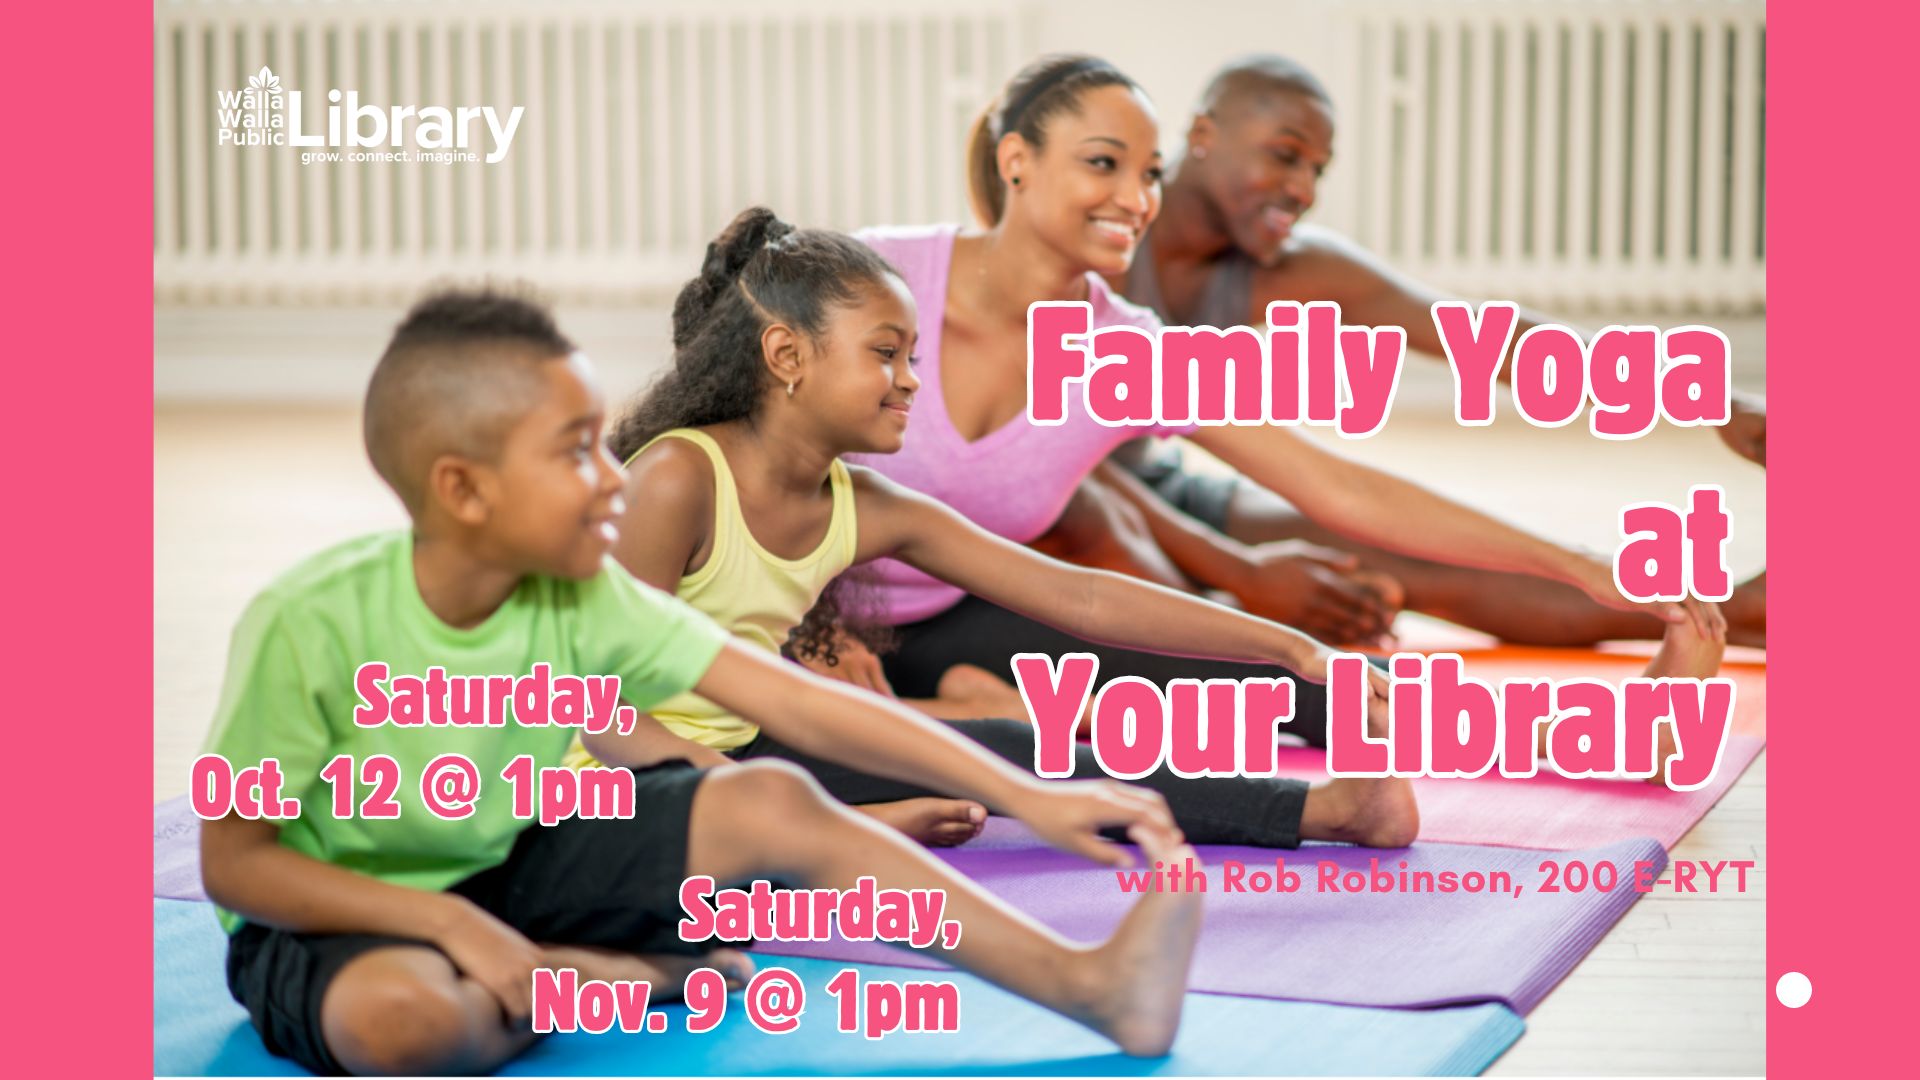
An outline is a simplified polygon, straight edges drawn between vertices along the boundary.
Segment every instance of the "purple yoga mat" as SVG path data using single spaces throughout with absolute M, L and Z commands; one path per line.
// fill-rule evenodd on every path
M 1198 991 L 1369 1006 L 1415 1007 L 1498 1001 L 1525 1015 L 1578 963 L 1635 900 L 1634 869 L 1639 860 L 1664 869 L 1666 852 L 1654 839 L 1637 839 L 1577 853 L 1429 843 L 1395 852 L 1311 843 L 1296 851 L 1217 846 L 1199 849 L 1209 880 L 1205 922 L 1188 987 Z M 1070 938 L 1089 942 L 1108 935 L 1136 897 L 1121 892 L 1115 873 L 1041 846 L 1016 822 L 996 818 L 974 846 L 941 853 L 941 857 L 1015 906 Z M 1322 892 L 1315 889 L 1320 861 L 1346 870 L 1367 870 L 1373 858 L 1396 879 L 1404 860 L 1409 871 L 1508 872 L 1521 893 Z M 761 943 L 759 952 L 928 967 L 942 966 L 930 956 L 906 953 L 884 945 L 837 940 L 818 943 Z M 1542 861 L 1613 864 L 1618 882 L 1611 891 L 1540 892 Z M 1271 871 L 1277 856 L 1302 874 L 1300 891 L 1290 894 L 1223 891 L 1223 876 L 1229 860 Z
M 1209 877 L 1206 922 L 1189 985 L 1192 990 L 1341 1004 L 1412 1007 L 1498 1000 L 1524 1015 L 1593 947 L 1638 895 L 1631 889 L 1637 859 L 1666 866 L 1665 852 L 1655 840 L 1639 838 L 1575 853 L 1428 843 L 1398 852 L 1312 844 L 1295 851 L 1211 846 L 1199 849 Z M 1030 915 L 1073 939 L 1098 940 L 1116 926 L 1133 897 L 1121 892 L 1114 873 L 1045 847 L 1017 821 L 995 817 L 975 842 L 938 855 Z M 1392 875 L 1404 859 L 1410 871 L 1508 871 L 1523 893 L 1325 893 L 1314 890 L 1317 863 L 1325 859 L 1343 869 L 1366 868 L 1373 857 Z M 155 807 L 155 897 L 204 901 L 198 869 L 198 821 L 182 798 Z M 937 968 L 938 961 L 878 944 L 833 941 L 821 943 L 761 943 L 763 952 Z M 1560 864 L 1611 862 L 1619 881 L 1612 891 L 1541 893 L 1539 864 L 1550 859 Z M 1276 856 L 1304 875 L 1300 893 L 1224 893 L 1223 875 L 1227 859 L 1270 871 Z
M 199 863 L 199 818 L 194 814 L 186 797 L 182 796 L 156 805 L 154 811 L 154 895 L 158 898 L 185 900 L 207 900 L 201 882 Z

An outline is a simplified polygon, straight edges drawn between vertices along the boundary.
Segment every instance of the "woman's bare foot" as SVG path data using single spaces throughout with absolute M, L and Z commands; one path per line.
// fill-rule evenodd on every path
M 1021 719 L 1027 717 L 1027 708 L 1016 687 L 985 669 L 971 664 L 956 664 L 948 669 L 937 682 L 936 691 L 938 698 L 970 712 L 970 716 Z
M 1178 1030 L 1191 961 L 1202 919 L 1202 894 L 1186 890 L 1149 892 L 1143 895 L 1106 943 L 1078 955 L 1083 963 L 1073 975 L 1073 988 L 1061 1011 L 1113 1040 L 1125 1054 L 1137 1056 L 1160 1056 L 1169 1052 Z M 1152 830 L 1139 829 L 1136 836 L 1145 863 L 1183 864 L 1190 859 L 1197 868 L 1200 863 L 1192 848 Z
M 1348 777 L 1335 779 L 1310 788 L 1302 814 L 1300 834 L 1305 839 L 1342 841 L 1368 847 L 1397 848 L 1412 845 L 1419 833 L 1419 810 L 1410 781 L 1404 778 L 1368 778 Z M 1375 738 L 1386 738 L 1388 727 L 1387 704 L 1377 696 L 1369 702 L 1368 733 Z
M 1766 572 L 1762 572 L 1735 587 L 1729 599 L 1720 605 L 1728 624 L 1728 644 L 1765 648 L 1766 642 Z
M 555 968 L 574 968 L 586 979 L 609 981 L 645 981 L 651 985 L 650 1000 L 671 1001 L 681 998 L 686 977 L 698 968 L 714 968 L 721 973 L 730 989 L 742 989 L 756 967 L 745 952 L 728 948 L 715 949 L 703 955 L 655 954 L 634 954 L 586 946 L 546 945 L 542 947 L 546 965 Z
M 884 803 L 858 805 L 853 808 L 929 847 L 949 847 L 961 845 L 978 835 L 987 818 L 987 812 L 980 804 L 966 800 L 923 797 Z
M 1642 674 L 1649 678 L 1710 678 L 1718 674 L 1726 644 L 1703 635 L 1690 620 L 1668 625 L 1660 647 Z M 1666 784 L 1668 763 L 1678 750 L 1672 724 L 1657 724 L 1656 763 L 1654 774 L 1646 779 L 1651 783 Z M 1728 634 L 1733 635 L 1733 625 L 1729 616 Z M 1764 591 L 1764 573 L 1758 579 Z

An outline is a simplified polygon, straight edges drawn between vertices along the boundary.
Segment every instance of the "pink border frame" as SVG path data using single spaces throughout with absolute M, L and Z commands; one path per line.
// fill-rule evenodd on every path
M 17 154 L 8 170 L 9 308 L 13 417 L 6 426 L 12 532 L 7 654 L 22 670 L 9 697 L 21 755 L 8 787 L 13 844 L 6 858 L 22 872 L 7 909 L 18 918 L 9 948 L 9 1029 L 32 1035 L 9 1040 L 7 1071 L 15 1075 L 148 1075 L 152 1070 L 150 860 L 152 718 L 152 6 L 148 4 L 31 4 L 9 12 L 8 56 L 0 71 L 0 101 L 7 101 L 7 141 Z M 85 783 L 87 798 L 73 798 L 73 783 Z M 36 896 L 28 883 L 54 887 Z
M 1916 235 L 1913 186 L 1920 156 L 1896 114 L 1915 99 L 1911 48 L 1920 14 L 1899 5 L 1843 9 L 1777 0 L 1768 7 L 1769 386 L 1783 447 L 1770 476 L 1769 558 L 1781 576 L 1771 580 L 1770 649 L 1783 661 L 1770 676 L 1768 843 L 1767 1063 L 1770 1073 L 1786 1076 L 1877 1074 L 1889 1067 L 1891 1045 L 1910 1029 L 1914 872 L 1897 861 L 1914 808 L 1903 764 L 1920 751 L 1908 703 L 1891 681 L 1908 673 L 1886 647 L 1912 630 L 1899 605 L 1911 602 L 1912 508 L 1901 509 L 1914 456 L 1912 404 L 1920 399 L 1920 374 L 1902 337 L 1864 321 L 1913 311 L 1912 270 L 1899 249 Z M 1790 1010 L 1773 998 L 1774 983 L 1788 970 L 1807 974 L 1814 988 L 1808 1005 Z
M 1910 873 L 1887 861 L 1913 811 L 1900 778 L 1847 773 L 1920 750 L 1903 700 L 1887 684 L 1898 662 L 1861 663 L 1861 645 L 1897 639 L 1912 532 L 1895 528 L 1915 422 L 1901 403 L 1920 400 L 1920 375 L 1900 335 L 1876 333 L 1852 314 L 1912 311 L 1911 268 L 1896 245 L 1911 242 L 1920 152 L 1903 132 L 1919 13 L 1893 5 L 1838 16 L 1831 6 L 1776 1 L 1769 5 L 1769 195 L 1771 388 L 1784 453 L 1775 458 L 1771 529 L 1774 675 L 1768 825 L 1768 985 L 1789 969 L 1809 974 L 1815 993 L 1804 1009 L 1768 1005 L 1768 1070 L 1790 1076 L 1880 1071 L 1891 1058 L 1880 1052 L 1908 1024 L 1903 968 L 1882 976 L 1876 962 L 1902 963 L 1888 948 L 1913 937 Z M 151 1064 L 147 837 L 152 689 L 151 139 L 152 31 L 150 4 L 31 4 L 12 11 L 8 39 L 21 45 L 0 69 L 13 144 L 26 156 L 8 174 L 20 271 L 13 279 L 16 417 L 7 427 L 13 504 L 51 527 L 22 536 L 13 556 L 30 564 L 12 580 L 11 654 L 30 642 L 75 642 L 16 682 L 13 715 L 59 725 L 54 765 L 80 764 L 97 796 L 73 806 L 50 769 L 20 768 L 8 789 L 20 828 L 9 861 L 66 876 L 52 895 L 14 897 L 24 925 L 58 929 L 17 939 L 13 985 L 40 1007 L 17 1028 L 35 1033 L 9 1047 L 9 1069 L 22 1076 L 79 1074 L 76 1050 L 115 1074 L 148 1075 Z M 1841 567 L 1869 568 L 1864 580 L 1834 579 Z M 1870 374 L 1860 391 L 1836 375 Z M 103 659 L 112 695 L 98 696 Z

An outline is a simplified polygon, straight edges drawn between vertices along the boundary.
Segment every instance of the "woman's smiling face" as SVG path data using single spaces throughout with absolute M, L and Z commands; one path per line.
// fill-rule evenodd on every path
M 1016 134 L 1003 139 L 998 150 L 1001 175 L 1009 185 L 1008 220 L 1029 229 L 1069 261 L 1104 275 L 1125 272 L 1144 232 L 1158 214 L 1161 203 L 1161 155 L 1158 148 L 1158 123 L 1151 104 L 1142 93 L 1128 86 L 1110 85 L 1086 90 L 1072 108 L 1054 113 L 1045 122 L 1043 143 L 1037 148 Z

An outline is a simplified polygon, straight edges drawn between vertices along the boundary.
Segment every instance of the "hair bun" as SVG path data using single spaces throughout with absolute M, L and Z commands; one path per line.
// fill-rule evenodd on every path
M 722 293 L 732 287 L 753 257 L 796 231 L 795 226 L 779 219 L 773 211 L 763 206 L 755 206 L 741 212 L 707 248 L 699 276 L 688 282 L 676 299 L 673 318 L 675 347 L 683 347 Z
M 782 239 L 795 231 L 795 226 L 778 218 L 772 210 L 763 206 L 755 206 L 741 212 L 709 246 L 702 268 L 703 277 L 729 282 L 738 277 L 748 262 L 762 250 L 775 245 Z

